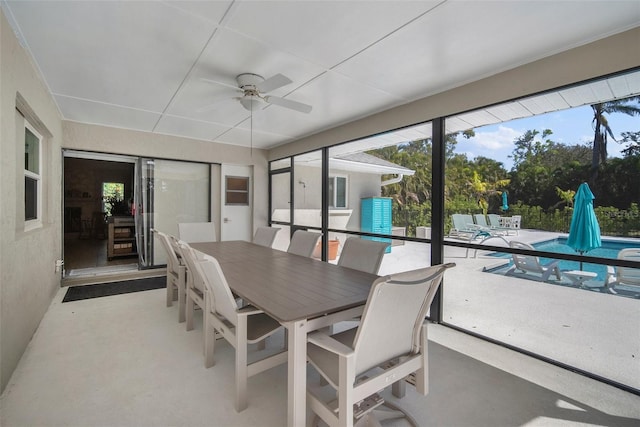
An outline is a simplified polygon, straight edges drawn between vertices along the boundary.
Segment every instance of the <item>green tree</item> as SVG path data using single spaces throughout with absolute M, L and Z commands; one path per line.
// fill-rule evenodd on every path
M 618 113 L 634 116 L 640 115 L 640 96 L 594 104 L 591 106 L 594 114 L 593 118 L 594 132 L 593 149 L 591 167 L 591 183 L 594 184 L 598 176 L 598 169 L 600 164 L 605 164 L 607 159 L 607 149 L 608 137 L 611 137 L 614 141 L 616 140 L 608 120 L 607 115 Z

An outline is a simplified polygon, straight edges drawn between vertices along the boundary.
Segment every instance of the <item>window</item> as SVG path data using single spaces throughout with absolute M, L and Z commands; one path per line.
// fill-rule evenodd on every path
M 226 205 L 249 205 L 249 178 L 245 177 L 238 177 L 226 176 L 226 182 L 225 201 Z
M 347 208 L 347 176 L 335 176 L 329 178 L 329 199 L 330 207 L 335 208 Z
M 42 171 L 41 169 L 42 137 L 29 123 L 25 121 L 25 146 L 24 169 L 25 186 L 24 190 L 25 198 L 25 228 L 30 229 L 40 226 L 42 222 Z

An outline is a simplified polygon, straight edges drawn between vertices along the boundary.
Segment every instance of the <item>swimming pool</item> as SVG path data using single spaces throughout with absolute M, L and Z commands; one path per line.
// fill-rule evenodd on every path
M 607 240 L 603 239 L 601 247 L 592 250 L 585 254 L 589 256 L 615 259 L 622 248 L 640 248 L 640 239 L 637 241 L 623 240 Z M 533 244 L 532 246 L 538 250 L 562 254 L 570 254 L 574 255 L 578 253 L 566 244 L 567 238 L 562 237 Z M 607 266 L 597 264 L 583 263 L 582 270 L 586 271 L 595 272 L 599 276 L 594 280 L 604 280 L 606 276 Z M 580 263 L 576 261 L 560 260 L 559 265 L 560 269 L 564 271 L 575 270 L 580 270 Z M 502 258 L 511 258 L 511 254 L 503 253 L 495 253 L 490 256 Z M 509 267 L 505 267 L 490 271 L 494 273 L 504 273 Z M 551 258 L 539 257 L 542 263 L 550 262 Z

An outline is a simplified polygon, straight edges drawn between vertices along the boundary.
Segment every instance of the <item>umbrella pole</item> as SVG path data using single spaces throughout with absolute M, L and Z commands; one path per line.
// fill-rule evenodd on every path
M 580 271 L 583 271 L 583 262 L 584 261 L 580 260 Z M 585 251 L 578 251 L 581 256 L 583 256 L 584 252 Z

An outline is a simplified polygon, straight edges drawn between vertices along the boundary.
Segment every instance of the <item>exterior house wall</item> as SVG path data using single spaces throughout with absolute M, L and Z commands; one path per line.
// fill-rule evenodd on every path
M 61 257 L 61 174 L 62 166 L 60 154 L 62 131 L 60 115 L 45 85 L 36 71 L 30 59 L 15 37 L 4 15 L 0 11 L 0 195 L 0 231 L 2 238 L 0 242 L 0 387 L 4 390 L 14 370 L 59 287 L 60 275 L 55 272 L 55 261 Z M 24 118 L 17 110 L 17 103 L 38 132 L 43 134 L 41 169 L 42 183 L 42 226 L 25 232 L 24 191 Z

